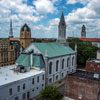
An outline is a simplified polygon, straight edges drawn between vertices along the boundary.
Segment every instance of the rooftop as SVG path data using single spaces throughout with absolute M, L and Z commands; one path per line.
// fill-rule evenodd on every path
M 42 70 L 38 70 L 34 69 L 30 70 L 30 72 L 23 73 L 15 72 L 14 73 L 14 69 L 16 65 L 8 65 L 10 66 L 0 67 L 0 87 L 7 84 L 18 81 L 19 80 L 25 79 L 29 77 L 33 76 L 37 74 L 44 73 L 44 71 Z
M 100 38 L 80 38 L 80 40 L 85 41 L 96 42 L 100 42 Z
M 91 62 L 100 63 L 100 59 L 91 59 L 87 60 L 87 62 Z
M 30 56 L 31 54 L 29 53 L 21 53 L 23 54 L 19 54 L 21 55 L 17 58 L 16 63 L 18 63 L 18 65 L 21 65 L 26 67 L 30 67 L 31 66 L 31 62 L 32 62 L 32 66 L 40 68 L 43 68 L 45 65 L 45 63 L 42 55 L 40 54 L 32 54 L 32 55 L 32 59 Z
M 77 77 L 78 78 L 87 80 L 85 79 L 89 80 L 94 81 L 99 81 L 100 83 L 100 74 L 97 74 L 92 72 L 88 72 L 81 70 L 77 70 L 75 73 L 71 74 L 68 75 L 70 76 Z
M 76 52 L 73 50 L 68 46 L 66 46 L 66 47 L 60 44 L 61 43 L 54 42 L 50 42 L 48 43 L 32 43 L 31 46 L 35 46 L 43 55 L 44 56 L 45 56 L 45 52 L 48 51 L 48 57 L 50 58 L 54 57 L 61 56 L 69 54 L 72 54 Z

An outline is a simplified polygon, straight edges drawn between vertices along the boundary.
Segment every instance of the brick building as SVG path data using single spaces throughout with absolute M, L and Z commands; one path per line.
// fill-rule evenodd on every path
M 99 73 L 100 75 L 100 59 L 89 59 L 88 61 L 87 59 L 86 66 L 86 71 L 91 72 Z
M 20 51 L 20 45 L 19 41 L 13 41 L 15 40 L 11 41 L 8 39 L 2 39 L 4 40 L 0 40 L 0 66 L 11 65 L 9 64 L 14 64 L 16 60 L 19 55 Z
M 66 95 L 68 97 L 72 98 L 76 100 L 100 100 L 100 81 L 99 74 L 95 74 L 91 72 L 81 71 L 79 70 L 73 74 L 68 75 L 67 80 Z

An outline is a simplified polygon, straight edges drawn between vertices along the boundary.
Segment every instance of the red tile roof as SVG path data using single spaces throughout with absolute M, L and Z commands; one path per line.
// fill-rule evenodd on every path
M 100 38 L 79 38 L 80 40 L 85 41 L 96 42 L 100 42 Z

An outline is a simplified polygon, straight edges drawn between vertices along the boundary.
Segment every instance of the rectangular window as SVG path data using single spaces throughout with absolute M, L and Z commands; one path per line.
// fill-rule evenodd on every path
M 17 89 L 18 92 L 20 92 L 20 86 L 18 86 Z
M 39 75 L 37 78 L 37 82 L 39 83 Z
M 23 85 L 23 91 L 25 88 L 25 82 Z
M 10 88 L 9 91 L 9 95 L 12 95 L 12 88 Z

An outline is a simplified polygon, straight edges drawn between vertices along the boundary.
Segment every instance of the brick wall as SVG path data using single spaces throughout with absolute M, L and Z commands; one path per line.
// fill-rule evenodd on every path
M 66 82 L 67 80 L 66 91 L 66 96 L 67 96 L 76 100 L 100 100 L 100 99 L 98 99 L 99 92 L 100 82 L 94 81 L 89 80 L 76 77 L 72 76 L 68 76 Z M 82 95 L 82 99 L 79 99 L 79 96 Z
M 100 63 L 90 62 L 86 62 L 86 71 L 91 72 L 93 72 L 100 73 Z

